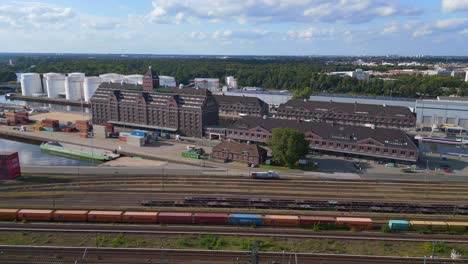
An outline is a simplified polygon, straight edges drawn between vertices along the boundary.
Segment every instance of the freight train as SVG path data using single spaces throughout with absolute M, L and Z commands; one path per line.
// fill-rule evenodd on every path
M 290 215 L 276 215 L 213 213 L 173 212 L 148 212 L 114 211 L 70 210 L 3 209 L 0 209 L 0 221 L 41 221 L 64 222 L 90 222 L 113 223 L 135 223 L 158 224 L 180 224 L 213 225 L 256 226 L 289 227 L 302 227 L 327 226 L 341 228 L 351 228 L 361 230 L 371 230 L 375 228 L 375 223 L 371 218 L 353 217 L 304 216 Z M 387 225 L 391 231 L 421 230 L 444 231 L 464 231 L 468 230 L 468 222 L 421 221 L 389 220 Z

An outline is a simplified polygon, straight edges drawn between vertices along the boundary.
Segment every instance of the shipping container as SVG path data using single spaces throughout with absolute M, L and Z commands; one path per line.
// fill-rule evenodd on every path
M 106 127 L 108 132 L 110 133 L 114 133 L 114 125 L 109 123 L 105 123 L 101 124 L 101 125 Z
M 18 152 L 0 152 L 0 180 L 13 180 L 20 176 L 21 176 L 21 170 Z
M 448 227 L 448 230 L 451 231 L 464 231 L 468 230 L 468 222 L 446 222 Z
M 336 217 L 336 225 L 339 226 L 345 226 L 350 228 L 365 229 L 372 229 L 373 225 L 372 219 L 368 218 L 347 217 L 346 217 Z
M 300 222 L 298 216 L 286 215 L 267 215 L 263 216 L 263 225 L 270 226 L 278 226 L 295 227 L 299 226 Z
M 124 212 L 123 217 L 122 216 L 123 222 L 134 223 L 154 223 L 154 224 L 158 222 L 158 213 L 156 212 Z
M 389 220 L 388 225 L 390 229 L 390 230 L 395 231 L 404 231 L 409 230 L 410 224 L 408 221 L 404 220 Z
M 158 219 L 159 223 L 164 224 L 192 224 L 192 213 L 174 212 L 160 212 L 158 216 Z
M 193 222 L 194 224 L 207 225 L 226 225 L 228 224 L 229 214 L 225 213 L 194 213 L 193 218 Z
M 50 132 L 54 132 L 58 129 L 57 128 L 53 127 L 47 127 L 45 126 L 41 129 L 44 131 Z
M 21 209 L 17 214 L 17 219 L 21 221 L 21 220 L 36 221 L 48 221 L 52 220 L 52 216 L 53 210 L 41 210 L 25 209 Z
M 91 222 L 108 222 L 117 223 L 122 221 L 122 216 L 123 212 L 121 211 L 90 211 L 88 214 L 88 221 Z
M 317 225 L 333 225 L 337 222 L 336 221 L 335 217 L 331 217 L 313 216 L 300 216 L 300 226 L 305 227 Z
M 261 215 L 253 214 L 230 214 L 228 222 L 232 225 L 248 225 L 261 226 L 262 224 L 262 217 Z
M 17 214 L 19 210 L 20 209 L 0 209 L 0 220 L 16 220 L 17 218 Z
M 430 231 L 428 230 L 437 231 L 446 231 L 448 228 L 448 226 L 446 222 L 438 221 L 410 221 L 411 228 L 412 230 L 425 231 L 425 230 Z
M 131 135 L 133 136 L 137 136 L 146 138 L 148 136 L 148 132 L 146 131 L 137 130 L 133 130 L 132 132 L 131 130 Z
M 88 213 L 90 211 L 84 210 L 57 210 L 53 212 L 52 218 L 54 221 L 73 222 L 85 222 L 87 221 Z

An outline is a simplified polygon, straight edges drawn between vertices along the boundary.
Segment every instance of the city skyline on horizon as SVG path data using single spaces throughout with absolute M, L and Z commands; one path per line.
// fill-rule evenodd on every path
M 201 0 L 151 0 L 136 2 L 128 0 L 105 0 L 97 2 L 89 0 L 77 2 L 69 0 L 42 0 L 38 1 L 6 0 L 0 6 L 0 33 L 7 37 L 0 44 L 0 52 L 11 53 L 35 53 L 120 54 L 177 55 L 274 56 L 383 56 L 387 55 L 414 56 L 418 55 L 439 56 L 468 56 L 466 45 L 468 41 L 468 0 L 431 0 L 427 1 L 405 0 L 378 1 L 360 0 L 307 0 L 299 1 L 277 0 L 255 0 L 243 1 L 215 0 L 211 1 Z

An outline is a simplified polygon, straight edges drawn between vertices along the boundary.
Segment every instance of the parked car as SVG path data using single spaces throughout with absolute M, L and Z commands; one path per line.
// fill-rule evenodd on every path
M 454 170 L 449 168 L 443 168 L 442 171 L 446 173 L 454 173 Z
M 397 164 L 393 163 L 389 163 L 385 164 L 385 168 L 386 167 L 396 168 L 397 166 Z

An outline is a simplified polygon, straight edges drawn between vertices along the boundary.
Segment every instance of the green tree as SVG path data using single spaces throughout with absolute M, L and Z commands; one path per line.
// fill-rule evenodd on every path
M 291 168 L 298 160 L 302 158 L 308 153 L 309 143 L 305 138 L 304 133 L 293 129 L 287 128 L 275 128 L 272 132 L 272 137 L 266 144 L 271 148 L 273 156 L 273 161 L 280 165 L 286 165 Z

